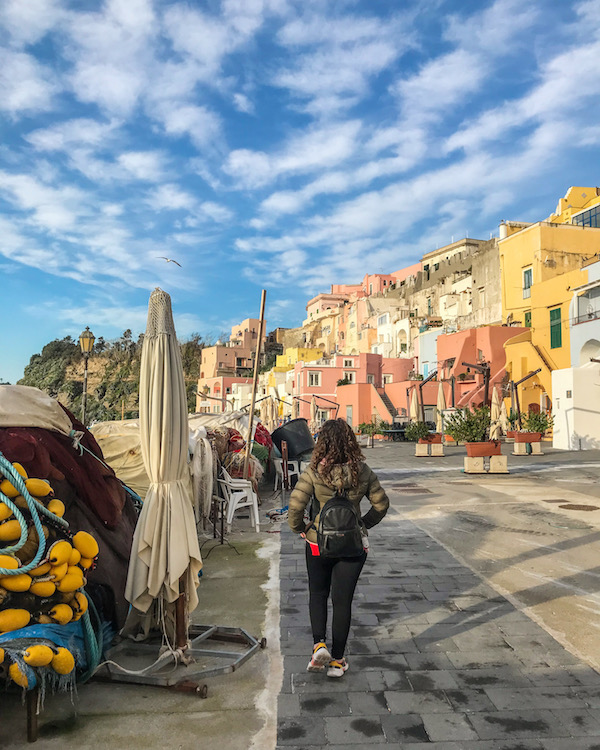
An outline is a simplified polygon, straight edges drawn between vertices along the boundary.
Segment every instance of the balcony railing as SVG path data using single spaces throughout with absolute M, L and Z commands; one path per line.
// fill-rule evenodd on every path
M 600 309 L 596 310 L 592 310 L 579 315 L 573 319 L 572 324 L 578 324 L 588 322 L 594 320 L 600 319 Z

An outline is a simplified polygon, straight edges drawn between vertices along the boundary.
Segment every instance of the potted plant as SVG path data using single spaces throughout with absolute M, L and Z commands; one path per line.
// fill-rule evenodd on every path
M 426 422 L 419 421 L 413 421 L 405 427 L 405 440 L 413 442 L 423 443 L 430 442 L 426 439 L 430 436 L 429 429 L 425 423 Z
M 458 410 L 447 418 L 445 425 L 446 434 L 450 435 L 456 442 L 465 442 L 468 457 L 483 457 L 501 455 L 500 441 L 489 441 L 490 415 L 490 409 L 486 405 L 471 410 L 467 408 Z
M 540 412 L 530 411 L 526 414 L 523 414 L 521 420 L 523 429 L 519 432 L 515 432 L 515 441 L 519 443 L 527 443 L 540 442 L 542 437 L 548 429 L 552 428 L 553 422 L 553 417 L 549 414 L 545 412 Z
M 508 419 L 510 426 L 510 430 L 507 431 L 506 437 L 514 439 L 518 428 L 519 413 L 515 410 L 511 408 L 508 414 Z

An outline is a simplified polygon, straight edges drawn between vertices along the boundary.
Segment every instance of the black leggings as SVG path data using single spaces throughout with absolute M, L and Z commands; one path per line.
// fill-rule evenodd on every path
M 332 624 L 332 658 L 341 659 L 344 654 L 350 626 L 352 601 L 356 585 L 367 556 L 366 552 L 359 557 L 345 558 L 324 558 L 312 555 L 308 544 L 306 544 L 306 560 L 309 583 L 309 610 L 314 643 L 325 641 L 327 620 L 327 603 L 330 591 L 333 611 Z

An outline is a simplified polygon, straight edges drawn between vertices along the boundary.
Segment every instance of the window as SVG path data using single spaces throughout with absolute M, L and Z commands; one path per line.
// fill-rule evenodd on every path
M 524 326 L 530 328 L 531 326 L 531 311 L 526 311 L 524 315 Z
M 483 361 L 484 359 L 484 355 L 482 350 L 478 348 L 477 353 L 477 357 L 478 361 Z
M 343 379 L 345 379 L 351 384 L 355 383 L 355 373 L 351 371 L 347 372 L 348 371 L 344 371 L 343 374 Z
M 321 373 L 318 371 L 308 371 L 308 387 L 319 387 L 321 384 Z
M 387 283 L 385 279 L 383 281 L 383 286 L 386 286 Z
M 383 383 L 384 385 L 393 383 L 392 382 L 392 375 L 390 374 L 383 374 Z
M 428 315 L 431 315 L 432 313 L 432 302 L 430 298 L 428 298 L 427 301 L 427 311 Z
M 373 283 L 369 284 L 369 294 L 372 295 L 373 291 L 373 284 L 371 284 Z
M 550 341 L 551 348 L 560 348 L 562 345 L 561 313 L 561 308 L 559 307 L 550 310 L 550 333 L 551 343 Z
M 523 270 L 523 299 L 530 298 L 531 294 L 532 278 L 532 268 L 530 267 Z
M 389 321 L 389 315 L 390 314 L 386 313 L 379 316 L 377 321 L 377 325 L 380 326 L 386 325 Z
M 370 384 L 374 384 L 374 375 L 372 374 L 368 374 L 367 377 L 367 383 Z
M 599 204 L 572 217 L 572 223 L 578 225 L 600 228 L 600 204 Z
M 353 409 L 352 405 L 347 405 L 346 408 L 346 420 L 349 426 L 352 427 Z
M 354 365 L 354 363 L 352 359 L 344 359 L 344 367 L 353 367 Z

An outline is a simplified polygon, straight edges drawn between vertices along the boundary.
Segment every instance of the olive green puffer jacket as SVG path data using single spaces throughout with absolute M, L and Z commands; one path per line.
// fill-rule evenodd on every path
M 295 533 L 305 532 L 304 511 L 314 494 L 321 508 L 340 490 L 346 490 L 349 500 L 360 510 L 360 501 L 366 496 L 372 506 L 362 518 L 363 532 L 375 525 L 386 515 L 389 505 L 389 499 L 376 476 L 366 463 L 362 463 L 357 485 L 353 486 L 348 465 L 339 465 L 334 468 L 331 482 L 326 483 L 319 473 L 311 468 L 306 469 L 300 477 L 290 496 L 288 514 L 288 524 Z M 313 542 L 317 540 L 315 528 L 313 527 L 306 534 L 308 540 Z M 318 528 L 320 511 L 314 521 L 314 526 Z

